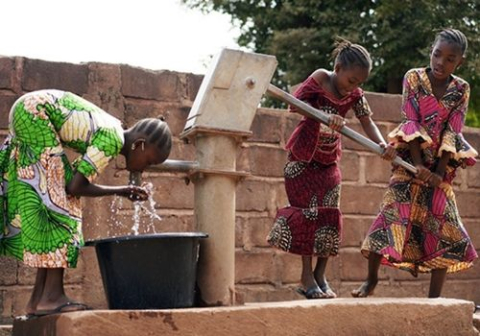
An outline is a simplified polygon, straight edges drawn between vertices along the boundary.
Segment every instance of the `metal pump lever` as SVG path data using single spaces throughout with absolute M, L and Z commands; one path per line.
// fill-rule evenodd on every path
M 329 116 L 321 110 L 319 110 L 296 98 L 290 94 L 280 89 L 272 84 L 268 85 L 267 92 L 269 95 L 295 107 L 298 109 L 298 113 L 304 116 L 318 121 L 328 125 L 329 121 Z M 372 151 L 380 155 L 383 153 L 384 149 L 374 142 L 357 132 L 346 126 L 343 126 L 339 132 L 343 135 L 362 145 Z M 397 156 L 392 162 L 395 164 L 399 165 L 416 175 L 417 170 L 414 166 Z

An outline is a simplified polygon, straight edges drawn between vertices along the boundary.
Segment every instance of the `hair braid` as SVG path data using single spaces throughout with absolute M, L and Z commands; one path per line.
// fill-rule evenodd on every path
M 171 132 L 168 126 L 163 117 L 158 118 L 147 118 L 139 120 L 131 129 L 133 133 L 140 137 L 144 138 L 147 145 L 151 145 L 156 147 L 161 153 L 165 155 L 165 160 L 170 153 L 172 145 L 172 137 Z
M 335 64 L 340 64 L 345 67 L 360 66 L 371 70 L 372 66 L 372 61 L 370 55 L 366 49 L 361 45 L 352 43 L 345 39 L 339 38 L 335 43 L 335 48 L 332 53 L 332 56 L 334 59 Z
M 449 43 L 453 43 L 457 44 L 460 48 L 463 56 L 466 54 L 468 46 L 468 42 L 466 36 L 459 30 L 451 28 L 448 28 L 444 29 L 438 33 L 435 39 L 434 44 L 441 40 L 445 41 Z

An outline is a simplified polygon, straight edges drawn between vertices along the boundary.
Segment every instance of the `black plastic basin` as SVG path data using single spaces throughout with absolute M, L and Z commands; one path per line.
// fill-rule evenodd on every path
M 110 309 L 156 309 L 192 307 L 194 303 L 197 261 L 199 255 L 200 239 L 209 237 L 206 233 L 194 232 L 184 233 L 166 233 L 122 236 L 118 237 L 87 241 L 86 245 L 95 247 L 103 283 L 108 303 Z

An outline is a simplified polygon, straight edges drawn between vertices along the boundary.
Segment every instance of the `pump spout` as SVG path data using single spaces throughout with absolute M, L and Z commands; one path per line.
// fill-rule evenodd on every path
M 142 184 L 142 173 L 140 172 L 130 172 L 129 179 L 129 184 L 139 186 Z

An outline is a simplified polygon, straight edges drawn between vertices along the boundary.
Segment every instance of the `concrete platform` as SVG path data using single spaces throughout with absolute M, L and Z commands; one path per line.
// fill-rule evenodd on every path
M 303 336 L 314 335 L 351 336 L 402 335 L 463 336 L 480 335 L 473 325 L 473 316 L 474 304 L 469 301 L 449 299 L 388 298 L 342 299 L 328 300 L 309 300 L 269 303 L 248 304 L 243 306 L 162 310 L 98 310 L 66 313 L 23 321 L 19 319 L 14 321 L 13 336 L 132 336 L 162 335 L 189 336 L 242 336 L 246 335 L 257 336 Z
M 0 336 L 11 336 L 12 334 L 12 325 L 0 325 Z

